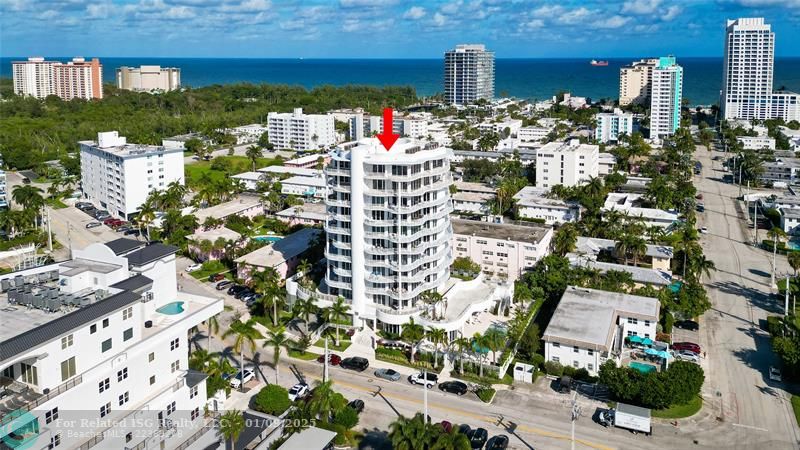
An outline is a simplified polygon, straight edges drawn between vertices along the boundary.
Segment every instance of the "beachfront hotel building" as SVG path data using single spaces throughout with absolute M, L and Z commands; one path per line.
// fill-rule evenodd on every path
M 673 135 L 680 125 L 682 96 L 683 68 L 677 64 L 674 56 L 660 57 L 659 62 L 653 71 L 652 88 L 650 107 L 650 131 L 649 138 L 654 139 L 660 139 Z
M 80 141 L 81 169 L 81 186 L 86 199 L 99 208 L 107 210 L 111 216 L 127 219 L 137 212 L 152 190 L 164 190 L 172 181 L 184 185 L 184 160 L 182 148 L 166 148 L 162 146 L 134 144 L 129 143 L 115 131 L 98 133 L 97 141 Z
M 602 143 L 613 142 L 617 142 L 622 134 L 629 136 L 633 133 L 633 113 L 626 113 L 619 109 L 615 109 L 612 113 L 597 113 L 596 118 L 595 140 Z
M 124 66 L 117 69 L 116 74 L 117 86 L 119 89 L 145 92 L 165 92 L 179 89 L 180 85 L 180 69 L 172 67 L 162 67 L 158 65 L 143 65 L 139 67 L 130 67 Z
M 0 421 L 0 447 L 47 449 L 110 449 L 183 448 L 189 450 L 205 448 L 219 440 L 210 415 L 203 414 L 207 405 L 212 415 L 223 407 L 217 400 L 207 398 L 205 374 L 189 370 L 190 330 L 223 311 L 223 299 L 187 294 L 177 288 L 175 266 L 177 247 L 156 243 L 148 245 L 136 240 L 119 239 L 105 243 L 95 243 L 74 252 L 71 260 L 11 273 L 0 276 L 0 304 L 4 318 L 0 333 Z
M 649 105 L 651 96 L 652 86 L 652 77 L 653 71 L 658 63 L 659 59 L 642 59 L 620 69 L 620 83 L 619 102 L 620 106 L 625 106 L 630 104 Z
M 434 143 L 424 143 L 401 137 L 388 152 L 374 137 L 348 146 L 339 147 L 332 152 L 332 160 L 325 170 L 328 185 L 326 230 L 327 242 L 325 253 L 328 264 L 325 282 L 331 295 L 344 297 L 350 304 L 354 325 L 366 325 L 395 332 L 413 315 L 421 313 L 426 306 L 420 297 L 424 292 L 433 290 L 443 293 L 450 277 L 450 266 L 453 261 L 451 245 L 453 233 L 449 215 L 452 210 L 449 187 L 452 183 L 450 176 L 451 150 Z
M 786 121 L 800 120 L 800 95 L 789 92 L 773 92 L 773 80 L 775 35 L 769 24 L 765 23 L 764 18 L 740 18 L 727 21 L 726 29 L 723 68 L 723 80 L 721 104 L 722 115 L 724 119 L 764 120 L 774 118 L 782 118 Z
M 48 61 L 41 57 L 32 57 L 24 61 L 16 61 L 12 63 L 14 93 L 18 95 L 45 98 L 50 95 L 55 95 L 67 101 L 77 98 L 89 100 L 103 98 L 102 73 L 102 66 L 96 57 L 88 62 L 83 58 L 77 57 L 66 63 L 58 61 Z
M 544 145 L 536 150 L 536 186 L 542 188 L 551 188 L 556 185 L 563 185 L 567 187 L 576 186 L 589 181 L 593 177 L 597 177 L 599 170 L 598 156 L 599 152 L 599 145 L 581 144 L 577 138 L 564 142 L 552 142 Z
M 447 103 L 461 105 L 465 105 L 481 99 L 490 100 L 494 99 L 494 80 L 495 76 L 494 59 L 494 53 L 486 50 L 485 45 L 475 44 L 463 44 L 445 53 L 444 83 L 445 97 Z
M 333 116 L 322 114 L 304 114 L 302 108 L 295 108 L 292 113 L 269 112 L 268 117 L 268 134 L 269 142 L 279 149 L 289 149 L 303 151 L 315 150 L 336 144 L 336 135 Z

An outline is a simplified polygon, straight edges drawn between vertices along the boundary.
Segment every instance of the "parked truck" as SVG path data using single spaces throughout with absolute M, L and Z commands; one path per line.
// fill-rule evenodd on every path
M 650 436 L 652 431 L 651 424 L 651 413 L 650 409 L 635 406 L 622 403 L 618 403 L 616 409 L 612 409 L 606 410 L 600 413 L 600 423 L 606 427 L 611 426 L 628 429 L 636 433 L 640 432 Z

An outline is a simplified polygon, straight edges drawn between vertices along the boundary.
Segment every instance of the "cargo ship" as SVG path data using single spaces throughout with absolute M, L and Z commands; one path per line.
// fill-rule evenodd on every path
M 608 61 L 598 60 L 594 60 L 594 59 L 589 63 L 593 66 L 608 66 Z

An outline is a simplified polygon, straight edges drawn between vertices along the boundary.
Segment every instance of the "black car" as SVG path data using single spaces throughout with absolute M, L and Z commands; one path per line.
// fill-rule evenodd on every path
M 124 235 L 130 235 L 139 236 L 140 234 L 140 230 L 136 228 L 132 228 L 125 231 L 124 230 Z
M 490 440 L 487 445 L 487 450 L 506 450 L 509 444 L 509 440 L 508 436 L 504 435 L 497 435 Z
M 676 328 L 684 329 L 692 331 L 698 331 L 699 329 L 699 325 L 696 321 L 690 320 L 683 320 L 673 323 Z
M 340 363 L 340 367 L 347 369 L 354 370 L 361 372 L 365 371 L 369 366 L 369 362 L 367 359 L 360 357 L 350 357 L 343 359 Z
M 243 300 L 246 297 L 254 293 L 253 292 L 250 288 L 245 287 L 245 289 L 241 290 L 234 295 L 235 298 Z
M 233 283 L 232 281 L 228 280 L 224 280 L 217 283 L 216 288 L 218 290 L 222 290 L 232 285 Z
M 359 414 L 364 410 L 365 406 L 365 402 L 359 399 L 356 399 L 349 402 L 347 406 L 351 407 L 354 410 Z
M 458 433 L 463 434 L 465 434 L 468 438 L 472 431 L 471 427 L 467 424 L 461 424 L 458 429 Z
M 128 225 L 124 225 L 119 227 L 115 230 L 115 231 L 123 233 L 131 229 L 133 229 Z
M 227 294 L 230 295 L 235 295 L 245 289 L 248 289 L 244 286 L 240 285 L 235 285 L 231 287 L 227 290 Z
M 439 384 L 439 389 L 446 392 L 453 393 L 459 395 L 465 395 L 468 391 L 468 387 L 465 383 L 458 381 L 447 381 Z
M 486 443 L 488 439 L 488 431 L 482 428 L 478 428 L 473 430 L 472 430 L 468 436 L 472 449 L 478 449 L 482 448 Z

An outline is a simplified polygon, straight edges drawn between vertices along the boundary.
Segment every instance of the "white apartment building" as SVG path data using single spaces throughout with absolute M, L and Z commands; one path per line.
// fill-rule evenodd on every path
M 788 185 L 796 185 L 800 180 L 800 159 L 796 158 L 789 158 L 779 157 L 774 160 L 763 163 L 764 171 L 760 176 L 760 181 L 770 184 L 777 183 L 785 183 Z
M 44 98 L 50 95 L 55 95 L 67 101 L 77 98 L 87 99 L 103 99 L 103 83 L 102 66 L 97 58 L 93 58 L 90 62 L 86 62 L 84 58 L 78 57 L 67 63 L 56 61 L 47 61 L 41 57 L 32 57 L 25 61 L 16 61 L 12 63 L 14 93 L 18 95 L 32 96 L 38 98 Z
M 326 181 L 324 177 L 314 177 L 294 176 L 281 181 L 281 193 L 285 195 L 293 195 L 302 197 L 325 198 L 326 194 Z
M 180 79 L 180 69 L 172 67 L 162 67 L 158 65 L 143 65 L 137 68 L 124 66 L 116 69 L 116 76 L 117 86 L 119 89 L 145 92 L 165 92 L 179 89 L 181 84 Z
M 625 338 L 634 335 L 655 340 L 660 307 L 659 299 L 571 286 L 565 291 L 543 335 L 545 346 L 545 361 L 557 362 L 564 366 L 586 369 L 592 375 L 597 375 L 600 366 L 608 360 L 612 360 L 619 366 Z
M 426 139 L 429 133 L 429 119 L 425 116 L 412 114 L 412 115 L 394 117 L 392 123 L 393 132 L 402 136 L 417 139 Z M 358 113 L 353 115 L 349 121 L 350 138 L 355 141 L 378 134 L 383 133 L 383 118 L 379 116 L 366 115 L 362 113 Z
M 249 124 L 231 128 L 221 129 L 217 131 L 234 136 L 237 140 L 236 145 L 248 144 L 258 142 L 262 135 L 268 132 L 268 127 L 261 124 Z
M 613 173 L 617 162 L 616 158 L 613 154 L 604 152 L 598 154 L 598 172 L 599 176 L 605 176 Z
M 480 123 L 475 127 L 482 133 L 489 132 L 493 132 L 499 135 L 504 134 L 507 130 L 509 136 L 517 136 L 518 133 L 522 126 L 522 120 L 518 119 L 507 119 L 499 121 L 489 121 Z
M 279 149 L 289 149 L 305 151 L 328 147 L 336 144 L 336 137 L 333 116 L 318 114 L 304 114 L 301 108 L 295 108 L 292 113 L 285 113 L 269 112 L 268 117 L 268 132 L 269 142 Z
M 566 186 L 575 186 L 589 181 L 590 177 L 598 177 L 598 161 L 599 145 L 581 144 L 578 139 L 573 139 L 566 142 L 551 142 L 536 150 L 536 187 L 549 188 L 559 184 Z
M 344 297 L 350 305 L 355 325 L 366 325 L 398 331 L 398 326 L 408 322 L 408 318 L 419 314 L 425 307 L 419 296 L 424 292 L 433 290 L 443 293 L 450 276 L 452 230 L 449 214 L 452 210 L 449 188 L 452 183 L 450 175 L 451 150 L 431 143 L 426 144 L 406 138 L 400 138 L 388 152 L 377 139 L 369 138 L 352 145 L 337 147 L 331 154 L 331 163 L 326 167 L 328 219 L 325 228 L 327 239 L 325 254 L 328 264 L 325 281 L 329 295 Z
M 0 330 L 0 366 L 3 394 L 0 398 L 0 420 L 4 425 L 1 441 L 15 443 L 10 447 L 43 449 L 72 448 L 122 449 L 169 448 L 202 449 L 218 440 L 211 421 L 203 415 L 207 404 L 212 412 L 220 409 L 219 404 L 206 398 L 206 374 L 188 370 L 189 331 L 223 310 L 223 300 L 189 294 L 177 290 L 175 260 L 179 248 L 158 243 L 149 245 L 133 240 L 119 239 L 104 244 L 95 243 L 74 252 L 72 260 L 4 275 L 0 279 L 0 302 L 5 320 Z
M 631 104 L 649 105 L 651 96 L 652 86 L 652 76 L 653 70 L 658 63 L 658 59 L 643 59 L 620 69 L 620 82 L 619 105 L 624 106 Z
M 533 224 L 520 225 L 510 224 L 498 224 L 480 221 L 453 219 L 453 247 L 456 257 L 466 257 L 479 264 L 485 277 L 512 282 L 516 281 L 525 271 L 533 267 L 538 261 L 549 253 L 549 248 L 553 233 L 552 227 Z
M 520 141 L 525 142 L 540 142 L 547 139 L 547 136 L 551 133 L 555 126 L 528 126 L 526 127 L 521 127 L 517 132 L 517 137 Z
M 264 174 L 270 179 L 278 179 L 287 178 L 293 176 L 305 176 L 310 177 L 319 176 L 323 176 L 323 171 L 318 169 L 298 167 L 282 166 L 275 165 L 257 169 L 257 172 Z
M 81 186 L 86 199 L 115 217 L 127 219 L 137 212 L 152 190 L 164 190 L 172 181 L 184 185 L 184 160 L 182 148 L 168 149 L 162 146 L 130 144 L 115 131 L 98 133 L 97 141 L 80 141 L 81 167 Z
M 321 163 L 323 167 L 328 162 L 330 158 L 326 155 L 322 154 L 309 154 L 301 157 L 285 161 L 283 162 L 284 166 L 288 167 L 315 169 Z
M 641 207 L 641 199 L 644 194 L 626 193 L 617 193 L 609 193 L 602 209 L 603 212 L 612 211 L 617 211 L 626 215 L 632 219 L 640 219 L 648 226 L 658 226 L 664 228 L 668 227 L 678 220 L 678 216 L 677 212 L 661 210 L 661 209 Z
M 767 137 L 739 136 L 738 135 L 737 140 L 742 145 L 744 150 L 760 150 L 764 149 L 775 150 L 776 143 L 774 138 Z
M 800 96 L 794 93 L 784 92 L 773 92 L 773 80 L 775 35 L 769 24 L 765 23 L 764 18 L 740 18 L 727 21 L 726 30 L 723 67 L 723 83 L 720 102 L 723 119 L 759 119 L 782 118 L 786 121 L 800 120 Z
M 596 120 L 595 139 L 599 142 L 603 143 L 612 142 L 617 142 L 621 133 L 630 136 L 633 132 L 633 113 L 626 113 L 619 109 L 615 108 L 613 113 L 600 113 L 596 115 Z
M 532 186 L 526 186 L 514 195 L 516 213 L 519 218 L 540 220 L 549 225 L 561 223 L 572 222 L 579 220 L 580 214 L 580 206 L 576 203 L 570 202 L 548 197 L 549 188 L 540 188 Z
M 682 94 L 683 70 L 681 66 L 677 65 L 673 56 L 659 58 L 659 62 L 653 71 L 652 80 L 652 90 L 650 108 L 650 139 L 660 139 L 672 135 L 680 127 Z
M 494 96 L 494 80 L 495 76 L 494 53 L 486 50 L 485 45 L 471 44 L 463 44 L 445 53 L 444 83 L 445 99 L 447 103 L 461 105 L 472 103 L 480 99 L 492 100 Z

